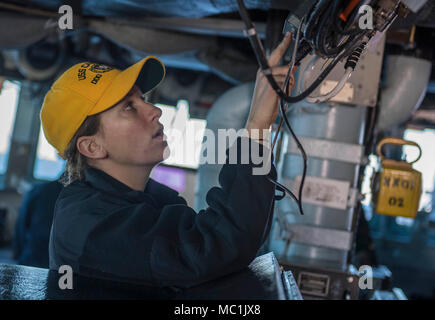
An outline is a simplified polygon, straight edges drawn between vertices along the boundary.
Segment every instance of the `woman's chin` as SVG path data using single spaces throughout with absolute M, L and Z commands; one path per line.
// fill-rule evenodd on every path
M 170 149 L 167 143 L 166 144 L 163 151 L 162 161 L 163 161 L 169 158 L 170 154 Z

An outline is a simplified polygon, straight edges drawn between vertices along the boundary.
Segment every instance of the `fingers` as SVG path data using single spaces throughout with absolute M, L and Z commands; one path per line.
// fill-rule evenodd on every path
M 274 77 L 276 82 L 281 89 L 283 89 L 284 84 L 285 80 L 285 77 Z M 293 78 L 290 78 L 289 81 L 288 86 L 290 90 L 291 91 L 295 83 Z
M 278 66 L 272 67 L 270 68 L 272 76 L 276 78 L 282 78 L 284 79 L 287 75 L 289 68 L 286 64 L 285 66 Z M 293 71 L 290 76 L 292 78 L 294 78 L 293 74 L 295 73 Z M 262 76 L 264 76 L 263 74 Z
M 275 66 L 270 68 L 271 74 L 273 77 L 278 86 L 282 89 L 283 89 L 284 84 L 289 68 L 288 64 L 283 66 Z M 295 84 L 294 72 L 298 68 L 294 66 L 293 70 L 290 75 L 288 87 L 290 92 L 292 91 Z M 265 80 L 265 76 L 261 71 L 261 69 L 259 69 L 256 76 L 260 78 L 256 79 L 265 84 L 266 84 L 266 87 L 270 87 L 270 85 L 266 79 Z
M 268 62 L 270 66 L 274 66 L 278 64 L 291 42 L 291 33 L 287 32 L 285 36 L 279 45 L 273 51 L 270 56 L 268 60 Z
M 280 88 L 284 90 L 283 86 L 284 86 L 285 81 L 286 77 L 285 75 L 274 75 L 273 77 L 275 81 Z M 288 85 L 289 91 L 290 92 L 292 91 L 295 83 L 294 77 L 290 77 Z M 267 83 L 267 88 L 268 88 L 273 91 L 271 88 L 269 83 Z
M 287 65 L 282 65 L 284 66 L 279 66 L 271 67 L 272 74 L 275 75 L 286 75 L 289 69 L 289 66 Z

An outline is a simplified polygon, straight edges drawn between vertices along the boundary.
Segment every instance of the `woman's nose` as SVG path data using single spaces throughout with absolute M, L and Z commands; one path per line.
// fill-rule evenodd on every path
M 162 114 L 162 110 L 159 108 L 151 104 L 147 103 L 146 102 L 146 106 L 144 109 L 145 112 L 144 113 L 145 116 L 149 122 L 153 122 L 158 121 Z
M 154 111 L 156 120 L 157 120 L 161 117 L 162 113 L 162 110 L 160 108 L 153 105 L 152 104 Z

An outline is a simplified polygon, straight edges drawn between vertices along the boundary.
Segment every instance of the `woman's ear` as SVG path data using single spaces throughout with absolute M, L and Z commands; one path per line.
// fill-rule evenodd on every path
M 106 158 L 107 154 L 107 152 L 101 144 L 97 142 L 97 139 L 93 136 L 82 136 L 77 139 L 77 148 L 79 152 L 85 156 L 90 159 L 101 159 Z

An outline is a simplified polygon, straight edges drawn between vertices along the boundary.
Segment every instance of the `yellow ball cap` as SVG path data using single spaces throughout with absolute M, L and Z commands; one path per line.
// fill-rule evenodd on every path
M 63 156 L 65 150 L 75 133 L 87 117 L 101 112 L 118 103 L 136 83 L 144 94 L 150 91 L 161 83 L 165 75 L 165 67 L 157 57 L 149 56 L 122 71 L 105 65 L 88 62 L 83 62 L 75 65 L 63 73 L 54 83 L 46 95 L 43 104 L 40 115 L 43 129 L 47 141 Z

